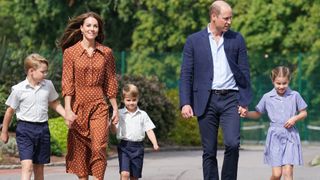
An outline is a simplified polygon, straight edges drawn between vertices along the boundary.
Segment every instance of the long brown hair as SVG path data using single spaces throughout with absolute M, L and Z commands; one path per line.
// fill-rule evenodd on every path
M 96 19 L 98 21 L 99 31 L 97 36 L 95 40 L 100 43 L 102 43 L 104 39 L 103 24 L 103 22 L 101 18 L 97 13 L 91 12 L 87 12 L 69 20 L 68 24 L 61 38 L 58 42 L 57 45 L 62 48 L 62 51 L 75 44 L 79 41 L 82 40 L 83 36 L 80 29 L 81 25 L 83 25 L 85 19 L 89 18 L 87 17 L 92 17 Z

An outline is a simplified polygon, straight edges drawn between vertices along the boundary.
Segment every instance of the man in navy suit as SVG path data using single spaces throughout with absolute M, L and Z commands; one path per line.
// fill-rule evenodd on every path
M 229 4 L 223 1 L 215 1 L 210 7 L 210 22 L 204 30 L 194 33 L 188 37 L 183 50 L 183 61 L 181 69 L 179 92 L 180 98 L 181 113 L 184 118 L 189 118 L 197 115 L 203 149 L 203 174 L 205 180 L 219 180 L 218 165 L 216 157 L 217 151 L 217 137 L 219 125 L 222 127 L 225 148 L 224 159 L 221 175 L 222 180 L 237 180 L 237 175 L 240 140 L 240 116 L 244 116 L 247 112 L 247 107 L 252 98 L 252 94 L 250 84 L 250 76 L 246 45 L 244 40 L 241 34 L 233 31 L 229 30 L 232 20 L 232 9 Z

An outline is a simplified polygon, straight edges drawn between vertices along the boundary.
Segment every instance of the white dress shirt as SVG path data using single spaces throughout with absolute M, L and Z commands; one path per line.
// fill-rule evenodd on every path
M 221 36 L 218 43 L 214 40 L 212 32 L 211 32 L 208 24 L 208 28 L 210 47 L 213 60 L 213 76 L 212 89 L 229 89 L 238 90 L 234 77 L 229 65 L 224 49 L 224 34 Z
M 14 109 L 15 109 L 16 113 L 17 119 L 30 122 L 44 122 L 48 121 L 48 106 L 49 102 L 56 100 L 59 96 L 54 87 L 52 81 L 48 80 L 44 80 L 39 83 L 36 87 L 32 87 L 27 79 L 23 81 L 12 87 L 12 91 L 7 100 L 5 104 L 9 106 Z
M 117 139 L 130 141 L 139 142 L 143 141 L 145 137 L 145 132 L 147 131 L 155 128 L 155 126 L 151 120 L 146 112 L 137 108 L 137 110 L 132 113 L 130 112 L 125 108 L 119 110 L 119 116 L 120 114 L 119 123 L 116 125 L 117 129 Z

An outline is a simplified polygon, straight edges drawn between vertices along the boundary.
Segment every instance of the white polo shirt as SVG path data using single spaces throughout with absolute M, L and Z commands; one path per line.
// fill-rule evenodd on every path
M 14 109 L 15 109 L 16 113 L 17 119 L 30 122 L 44 122 L 48 121 L 48 103 L 56 100 L 59 96 L 54 87 L 52 81 L 48 80 L 44 80 L 39 83 L 36 87 L 32 87 L 27 79 L 23 81 L 12 87 L 12 91 L 7 100 L 5 104 L 9 106 Z
M 125 140 L 129 141 L 140 142 L 144 140 L 145 136 L 145 132 L 147 131 L 155 128 L 155 126 L 151 120 L 146 112 L 137 108 L 137 111 L 133 113 L 130 112 L 125 108 L 119 110 L 119 116 L 120 114 L 119 123 L 116 125 L 117 129 L 117 139 Z

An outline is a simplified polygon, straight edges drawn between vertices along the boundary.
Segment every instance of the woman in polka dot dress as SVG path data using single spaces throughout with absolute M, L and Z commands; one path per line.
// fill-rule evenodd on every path
M 118 109 L 116 99 L 118 85 L 116 80 L 115 65 L 115 61 L 111 49 L 101 44 L 104 38 L 103 29 L 103 22 L 97 13 L 89 12 L 70 20 L 58 45 L 62 48 L 63 55 L 62 92 L 65 101 L 66 119 L 73 122 L 68 132 L 68 140 L 66 160 L 66 169 L 67 173 L 73 173 L 77 175 L 79 179 L 87 179 L 90 174 L 96 179 L 103 180 L 107 163 L 106 158 L 106 150 L 109 131 L 108 106 L 105 99 L 109 99 L 111 105 L 113 109 L 112 119 L 116 124 L 118 121 Z M 75 114 L 77 118 L 72 120 Z

